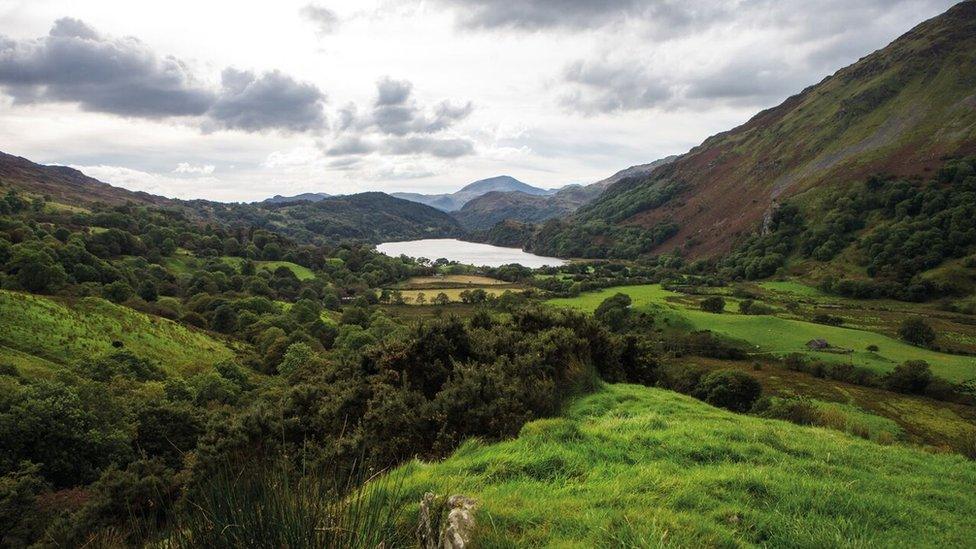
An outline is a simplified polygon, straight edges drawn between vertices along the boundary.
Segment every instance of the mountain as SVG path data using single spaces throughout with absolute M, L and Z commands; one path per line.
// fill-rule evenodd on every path
M 268 228 L 302 242 L 321 243 L 333 243 L 345 240 L 366 241 L 376 243 L 393 240 L 408 240 L 426 238 L 446 238 L 463 236 L 464 231 L 455 219 L 446 213 L 425 205 L 401 199 L 379 192 L 366 192 L 357 194 L 328 197 L 315 202 L 304 201 L 262 205 L 210 203 L 212 215 L 230 224 L 243 222 L 253 226 Z
M 926 176 L 950 157 L 976 152 L 976 2 L 968 0 L 915 28 L 888 45 L 733 129 L 711 137 L 675 161 L 642 176 L 624 178 L 611 184 L 598 199 L 580 209 L 569 222 L 552 221 L 540 230 L 530 248 L 545 254 L 597 256 L 606 254 L 624 256 L 666 252 L 680 248 L 689 257 L 713 257 L 729 251 L 745 235 L 757 230 L 783 200 L 813 191 L 848 185 L 878 172 L 904 177 Z
M 545 195 L 531 194 L 520 191 L 492 191 L 469 201 L 460 209 L 452 214 L 469 231 L 484 231 L 505 220 L 511 220 L 523 223 L 540 223 L 550 219 L 568 216 L 585 204 L 595 199 L 611 184 L 623 178 L 646 174 L 655 168 L 673 161 L 678 156 L 670 156 L 651 163 L 630 167 L 600 181 L 585 186 L 576 184 L 567 185 Z
M 303 201 L 316 202 L 332 196 L 326 193 L 301 193 L 301 194 L 290 196 L 276 195 L 260 202 L 266 204 L 276 204 Z
M 107 184 L 68 167 L 40 165 L 23 158 L 0 152 L 0 195 L 8 188 L 50 197 L 51 201 L 64 204 L 86 206 L 101 202 L 110 205 L 123 205 L 129 203 L 158 206 L 177 211 L 190 218 L 202 221 L 218 220 L 230 226 L 273 229 L 302 243 L 336 243 L 343 240 L 357 240 L 375 243 L 391 240 L 461 236 L 465 232 L 451 215 L 425 205 L 400 199 L 378 192 L 319 198 L 317 202 L 302 199 L 254 203 L 226 203 L 203 200 L 178 200 L 141 192 L 134 192 Z
M 671 155 L 649 163 L 632 166 L 617 172 L 609 177 L 586 186 L 589 189 L 603 191 L 614 183 L 626 178 L 637 177 L 646 175 L 658 167 L 668 164 L 679 158 L 679 155 Z
M 490 192 L 506 192 L 515 191 L 524 193 L 528 195 L 545 195 L 554 193 L 555 191 L 532 186 L 507 175 L 503 175 L 473 182 L 453 193 L 443 194 L 395 193 L 390 194 L 395 197 L 428 205 L 444 211 L 456 211 L 460 209 L 469 201 Z
M 142 192 L 136 192 L 113 186 L 90 177 L 73 168 L 62 166 L 51 166 L 38 164 L 24 158 L 0 152 L 0 186 L 9 186 L 37 194 L 50 196 L 52 200 L 63 203 L 77 205 L 84 205 L 100 202 L 116 205 L 131 202 L 161 206 L 175 205 L 178 201 Z

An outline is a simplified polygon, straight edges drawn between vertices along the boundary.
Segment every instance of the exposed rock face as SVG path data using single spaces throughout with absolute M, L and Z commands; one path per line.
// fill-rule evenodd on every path
M 474 500 L 461 495 L 450 496 L 445 503 L 440 503 L 437 496 L 428 492 L 423 497 L 420 504 L 419 523 L 417 532 L 419 545 L 423 549 L 464 549 L 471 546 L 472 536 L 476 525 L 474 513 L 478 503 Z

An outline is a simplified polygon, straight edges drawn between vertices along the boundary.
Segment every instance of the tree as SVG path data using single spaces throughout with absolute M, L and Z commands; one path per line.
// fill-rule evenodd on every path
M 762 390 L 760 383 L 753 377 L 743 372 L 735 370 L 719 370 L 707 374 L 699 383 L 694 392 L 695 396 L 715 406 L 721 407 L 738 412 L 748 411 L 756 400 L 761 396 Z
M 703 311 L 717 314 L 721 314 L 724 310 L 726 302 L 721 296 L 710 296 L 702 301 L 700 306 Z
M 213 330 L 223 333 L 229 333 L 235 330 L 238 322 L 237 313 L 231 305 L 225 304 L 218 307 L 215 312 L 210 324 Z
M 19 244 L 12 247 L 12 256 L 7 268 L 16 272 L 17 280 L 21 287 L 32 292 L 44 292 L 55 289 L 67 280 L 67 276 L 61 264 L 57 263 L 49 252 L 44 247 L 33 244 Z
M 138 295 L 144 300 L 150 302 L 158 300 L 158 289 L 154 281 L 150 279 L 145 279 L 140 285 L 137 291 Z
M 433 299 L 433 303 L 437 305 L 446 305 L 450 303 L 450 299 L 445 292 L 441 292 Z
M 624 325 L 630 313 L 631 299 L 628 295 L 622 293 L 618 293 L 604 300 L 597 308 L 594 312 L 594 318 L 614 331 L 619 331 Z
M 885 385 L 888 389 L 902 393 L 919 394 L 923 393 L 933 379 L 933 375 L 927 362 L 919 360 L 907 361 L 897 366 L 885 377 Z
M 416 297 L 415 301 L 418 305 L 422 305 L 426 303 L 426 297 L 424 293 L 423 292 L 419 292 Z
M 902 339 L 917 346 L 928 347 L 935 341 L 936 335 L 934 331 L 928 323 L 923 319 L 919 317 L 911 317 L 903 321 L 899 330 L 899 334 Z
M 130 285 L 125 280 L 118 280 L 104 286 L 102 290 L 103 297 L 111 301 L 118 303 L 125 301 L 133 295 L 133 291 Z

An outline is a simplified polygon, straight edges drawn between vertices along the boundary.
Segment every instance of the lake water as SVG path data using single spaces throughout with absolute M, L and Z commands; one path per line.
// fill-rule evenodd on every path
M 376 247 L 379 252 L 395 257 L 402 255 L 415 258 L 423 257 L 432 260 L 443 258 L 465 264 L 492 267 L 515 263 L 531 268 L 562 265 L 566 263 L 563 259 L 540 256 L 528 253 L 516 248 L 509 248 L 452 239 L 425 239 L 421 240 L 383 243 Z

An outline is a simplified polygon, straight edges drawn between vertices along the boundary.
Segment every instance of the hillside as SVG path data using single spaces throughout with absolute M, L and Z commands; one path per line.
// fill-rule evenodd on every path
M 460 236 L 464 231 L 452 217 L 431 207 L 392 197 L 383 193 L 373 192 L 344 196 L 331 196 L 316 192 L 319 202 L 299 197 L 276 197 L 260 203 L 225 203 L 206 200 L 178 200 L 141 192 L 134 192 L 107 184 L 68 167 L 40 165 L 19 157 L 0 153 L 0 191 L 8 187 L 36 195 L 47 196 L 52 202 L 70 207 L 100 203 L 115 205 L 131 203 L 164 207 L 199 222 L 217 221 L 236 227 L 271 228 L 302 242 L 337 242 L 341 240 L 359 240 L 374 243 L 390 240 Z
M 261 205 L 206 203 L 209 214 L 231 225 L 243 224 L 271 229 L 302 242 L 324 243 L 353 240 L 375 243 L 392 240 L 404 240 L 454 237 L 462 235 L 464 231 L 450 215 L 425 205 L 397 198 L 377 191 L 331 197 L 315 202 L 303 201 Z
M 486 231 L 502 221 L 509 220 L 525 223 L 541 223 L 554 218 L 560 218 L 570 215 L 582 206 L 596 199 L 607 187 L 623 178 L 646 174 L 658 167 L 672 162 L 678 156 L 670 156 L 650 163 L 635 166 L 622 170 L 607 178 L 588 185 L 568 185 L 546 195 L 530 194 L 519 191 L 493 191 L 471 200 L 452 215 L 467 229 L 473 231 Z M 522 245 L 526 240 L 522 240 L 517 245 Z
M 509 176 L 503 175 L 477 181 L 469 184 L 454 193 L 442 194 L 396 193 L 390 193 L 395 197 L 428 205 L 444 211 L 455 211 L 460 209 L 468 202 L 487 193 L 494 192 L 519 192 L 529 195 L 540 196 L 550 194 L 554 191 L 534 187 Z
M 275 204 L 292 202 L 303 201 L 316 202 L 332 196 L 326 193 L 320 193 L 303 193 L 296 195 L 290 196 L 276 195 L 266 199 L 260 202 L 266 204 Z
M 4 320 L 4 329 L 0 335 L 0 359 L 24 367 L 25 371 L 53 375 L 60 366 L 71 365 L 80 359 L 100 356 L 113 351 L 115 342 L 124 349 L 181 374 L 198 373 L 236 355 L 226 344 L 201 331 L 194 330 L 172 321 L 143 313 L 94 297 L 64 300 L 23 293 L 0 290 L 0 315 Z
M 51 166 L 38 164 L 24 158 L 0 152 L 0 189 L 7 186 L 32 193 L 50 196 L 53 201 L 75 205 L 102 202 L 109 204 L 123 204 L 127 202 L 165 206 L 175 205 L 177 201 L 143 192 L 135 192 L 116 187 L 87 176 L 75 169 L 64 166 Z
M 539 223 L 555 217 L 570 215 L 583 203 L 570 193 L 562 191 L 550 196 L 531 195 L 518 191 L 505 192 L 499 191 L 491 191 L 468 202 L 459 210 L 452 214 L 462 226 L 469 230 L 483 230 L 488 229 L 501 222 L 508 219 L 531 223 Z
M 565 255 L 597 244 L 608 249 L 621 242 L 640 253 L 668 251 L 683 247 L 692 257 L 711 257 L 729 251 L 741 236 L 758 230 L 763 219 L 782 201 L 813 189 L 843 186 L 878 172 L 907 177 L 926 175 L 942 164 L 946 156 L 962 156 L 976 151 L 976 2 L 969 0 L 916 27 L 885 48 L 871 54 L 728 132 L 717 134 L 672 163 L 654 170 L 649 176 L 629 177 L 613 183 L 599 199 L 581 209 L 572 222 L 545 227 L 533 247 L 543 253 Z
M 601 391 L 573 402 L 564 417 L 534 421 L 523 426 L 517 439 L 496 444 L 467 441 L 451 458 L 439 463 L 412 462 L 397 471 L 405 502 L 417 502 L 425 492 L 463 494 L 478 500 L 476 540 L 483 546 L 698 547 L 768 546 L 772 547 L 901 546 L 909 540 L 928 546 L 967 546 L 976 534 L 976 502 L 970 489 L 976 480 L 976 464 L 957 456 L 936 455 L 897 446 L 883 446 L 836 432 L 730 413 L 670 391 L 631 385 L 607 385 Z

